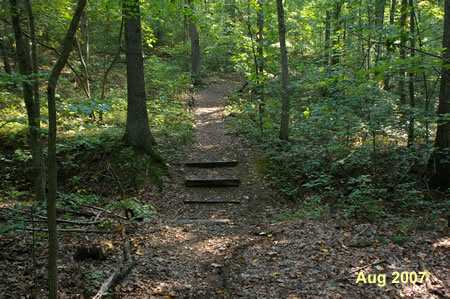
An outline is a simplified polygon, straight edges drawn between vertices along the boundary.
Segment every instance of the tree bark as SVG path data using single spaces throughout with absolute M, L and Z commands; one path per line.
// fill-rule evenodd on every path
M 376 9 L 375 13 L 376 13 L 375 23 L 375 27 L 378 32 L 377 31 L 378 41 L 381 42 L 382 41 L 383 33 L 382 35 L 384 19 L 385 4 L 386 0 L 377 0 L 375 6 L 376 4 Z M 376 45 L 376 63 L 378 63 L 379 58 L 381 54 L 382 46 L 381 48 L 381 43 L 380 43 Z
M 10 42 L 8 38 L 7 39 L 8 34 L 7 30 L 0 29 L 0 48 L 2 59 L 3 60 L 5 73 L 10 74 L 11 74 L 11 66 L 9 62 L 9 48 Z M 5 12 L 8 11 L 8 0 L 0 0 L 2 3 L 1 2 L 2 7 Z
M 56 151 L 56 100 L 55 96 L 57 83 L 60 74 L 66 63 L 72 49 L 76 32 L 87 0 L 78 0 L 77 6 L 69 28 L 63 43 L 63 48 L 61 54 L 54 67 L 49 77 L 47 92 L 48 99 L 49 119 L 48 146 L 48 192 L 47 214 L 48 220 L 49 242 L 48 278 L 49 298 L 54 299 L 58 298 L 58 284 L 57 261 L 58 242 L 56 220 L 56 198 L 57 176 Z
M 400 42 L 402 46 L 401 46 L 399 50 L 400 54 L 400 59 L 403 60 L 406 58 L 406 49 L 404 46 L 406 45 L 407 35 L 405 28 L 406 24 L 407 14 L 407 7 L 408 5 L 407 0 L 402 0 L 401 5 L 400 27 L 402 28 L 401 36 L 401 40 Z M 399 82 L 399 97 L 400 103 L 402 106 L 406 105 L 405 79 L 405 67 L 401 66 Z
M 196 24 L 195 24 L 191 15 L 189 18 L 189 35 L 191 43 L 191 56 L 192 74 L 192 78 L 194 85 L 201 85 L 202 81 L 201 79 L 200 66 L 201 68 L 200 59 L 200 51 L 199 34 L 199 30 Z M 188 4 L 193 11 L 196 7 L 192 2 L 192 0 L 188 0 Z
M 84 10 L 83 13 L 81 20 L 80 28 L 81 38 L 81 50 L 83 57 L 84 62 L 88 65 L 89 63 L 89 21 L 88 14 L 87 10 Z
M 3 32 L 3 30 L 0 30 L 0 49 L 3 62 L 4 66 L 4 69 L 5 73 L 10 74 L 11 74 L 11 69 L 9 61 L 8 45 L 9 45 L 8 39 L 6 38 Z
M 287 140 L 289 135 L 289 112 L 290 108 L 288 86 L 289 82 L 288 73 L 288 60 L 286 44 L 285 38 L 286 34 L 285 22 L 283 5 L 282 0 L 277 0 L 278 25 L 279 29 L 279 35 L 281 58 L 281 76 L 282 98 L 282 109 L 281 116 L 280 135 L 280 139 Z
M 450 107 L 450 0 L 445 0 L 445 11 L 443 37 L 443 65 L 441 71 L 441 81 L 439 99 L 438 115 L 440 119 L 437 124 L 437 130 L 433 153 L 430 160 L 431 171 L 430 175 L 432 185 L 444 190 L 450 189 L 450 163 L 449 159 L 450 155 L 450 123 L 449 119 Z
M 414 143 L 415 127 L 415 121 L 414 110 L 415 106 L 414 83 L 414 79 L 415 75 L 413 71 L 409 71 L 408 74 L 409 79 L 408 83 L 409 99 L 409 103 L 410 107 L 409 112 L 408 140 L 407 147 L 412 147 Z M 412 59 L 415 55 L 413 48 L 415 48 L 415 22 L 414 7 L 413 0 L 409 0 L 410 20 L 410 35 L 411 33 L 410 44 L 412 49 L 410 51 L 410 56 Z
M 257 91 L 256 89 L 259 111 L 259 124 L 261 137 L 263 137 L 263 127 L 264 101 L 264 69 L 265 65 L 264 56 L 264 0 L 258 0 L 257 25 L 258 29 L 257 44 L 258 62 L 257 66 L 258 70 L 257 77 Z
M 331 25 L 331 15 L 329 10 L 326 11 L 325 26 L 325 60 L 327 65 L 329 64 L 330 60 L 330 43 Z
M 391 8 L 389 14 L 389 23 L 391 26 L 394 25 L 395 19 L 396 1 L 397 0 L 392 0 L 391 4 Z M 384 80 L 383 89 L 385 90 L 389 90 L 390 88 L 390 75 L 391 74 L 387 73 Z M 389 47 L 387 47 L 386 52 L 387 50 L 387 55 L 389 59 L 389 61 L 391 56 L 390 51 L 391 51 Z
M 36 197 L 39 201 L 45 201 L 45 176 L 42 145 L 40 133 L 40 105 L 38 89 L 37 72 L 37 60 L 35 56 L 36 39 L 34 29 L 34 19 L 32 13 L 30 15 L 30 24 L 33 43 L 33 59 L 34 63 L 32 62 L 31 53 L 28 42 L 24 38 L 19 18 L 20 12 L 17 4 L 17 0 L 10 0 L 11 12 L 11 17 L 16 43 L 16 48 L 20 74 L 29 78 L 34 75 L 33 85 L 29 80 L 22 81 L 23 89 L 23 94 L 27 112 L 29 131 L 30 144 L 32 156 L 32 163 L 33 167 L 32 176 Z
M 341 1 L 338 1 L 335 5 L 332 17 L 333 25 L 333 33 L 331 37 L 332 41 L 331 65 L 335 65 L 339 63 L 340 58 L 339 43 L 340 18 L 341 8 Z
M 124 141 L 133 148 L 145 151 L 149 153 L 153 153 L 153 146 L 155 142 L 150 130 L 146 102 L 146 98 L 144 74 L 144 69 L 142 53 L 141 36 L 141 28 L 139 0 L 128 0 L 123 2 L 123 10 L 125 21 L 126 64 L 127 68 L 127 85 L 128 97 L 127 120 L 125 136 Z

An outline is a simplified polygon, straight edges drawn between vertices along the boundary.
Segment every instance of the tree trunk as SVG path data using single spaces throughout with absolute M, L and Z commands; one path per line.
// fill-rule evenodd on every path
M 86 4 L 87 0 L 78 0 L 76 10 L 63 43 L 63 48 L 61 54 L 54 67 L 50 75 L 48 82 L 47 94 L 48 98 L 49 121 L 48 144 L 48 187 L 49 191 L 48 196 L 47 211 L 48 221 L 49 243 L 48 280 L 49 294 L 49 298 L 54 299 L 58 298 L 58 284 L 57 261 L 58 242 L 56 220 L 56 198 L 57 176 L 56 151 L 56 100 L 55 96 L 57 83 L 59 76 L 67 61 L 73 46 L 75 34 L 79 25 L 82 13 Z
M 402 31 L 400 44 L 402 45 L 399 50 L 400 54 L 400 59 L 404 60 L 406 57 L 406 49 L 404 46 L 406 45 L 407 35 L 405 28 L 406 27 L 407 11 L 407 0 L 402 0 L 401 5 L 401 9 L 400 26 Z M 405 79 L 405 67 L 401 66 L 399 82 L 399 95 L 400 103 L 402 106 L 406 105 Z
M 415 128 L 414 129 L 415 123 L 414 125 L 415 119 L 414 112 L 415 106 L 414 83 L 414 79 L 415 75 L 413 71 L 409 71 L 408 74 L 409 79 L 408 83 L 409 99 L 409 103 L 410 107 L 409 112 L 408 140 L 407 146 L 409 147 L 413 146 L 414 142 Z M 412 49 L 410 51 L 410 57 L 413 58 L 415 54 L 414 50 L 415 46 L 415 22 L 414 7 L 413 0 L 409 0 L 410 20 L 410 32 L 411 36 L 410 39 L 410 45 Z
M 32 178 L 34 182 L 34 186 L 37 200 L 45 201 L 45 175 L 43 159 L 43 153 L 40 132 L 40 105 L 38 93 L 37 78 L 34 76 L 33 84 L 25 80 L 22 82 L 23 88 L 23 94 L 27 112 L 30 138 L 30 144 L 32 156 L 32 166 L 33 164 Z M 32 64 L 31 53 L 28 42 L 24 38 L 20 23 L 19 17 L 21 14 L 17 5 L 17 0 L 10 0 L 12 24 L 16 42 L 16 48 L 20 73 L 24 76 L 31 76 L 35 68 L 35 76 L 37 72 L 37 67 Z M 33 34 L 34 31 L 34 23 L 31 26 Z M 34 21 L 32 15 L 30 15 L 30 20 Z M 34 43 L 33 50 L 35 47 L 35 37 L 33 39 Z
M 382 35 L 384 19 L 385 4 L 386 0 L 377 0 L 375 4 L 376 6 L 376 10 L 375 27 L 378 32 L 377 31 L 378 41 L 381 42 L 382 42 L 383 33 Z M 381 48 L 381 43 L 380 43 L 376 45 L 376 65 L 378 62 L 379 58 L 381 54 L 382 46 Z
M 442 190 L 447 190 L 450 186 L 450 163 L 449 159 L 450 155 L 450 122 L 448 116 L 450 112 L 450 0 L 445 0 L 445 11 L 443 37 L 443 51 L 442 55 L 444 59 L 441 71 L 441 81 L 439 99 L 438 115 L 440 119 L 437 124 L 437 128 L 436 137 L 434 145 L 434 150 L 430 160 L 431 172 L 430 176 L 432 185 L 438 187 Z
M 331 25 L 331 15 L 329 10 L 326 11 L 325 26 L 325 58 L 326 64 L 329 64 L 330 58 L 330 43 Z
M 389 15 L 389 23 L 391 26 L 394 25 L 395 19 L 396 1 L 397 0 L 392 0 L 391 7 Z M 391 74 L 387 73 L 384 80 L 383 89 L 385 90 L 389 90 L 390 88 L 390 75 Z M 390 54 L 390 49 L 388 46 L 387 49 L 386 49 L 389 60 L 390 60 L 391 55 Z
M 202 81 L 201 79 L 200 66 L 201 68 L 200 61 L 200 51 L 199 34 L 199 30 L 196 24 L 194 23 L 192 15 L 189 18 L 189 35 L 191 43 L 191 56 L 192 74 L 192 78 L 194 85 L 201 85 Z M 188 4 L 193 11 L 195 8 L 194 3 L 193 5 L 192 0 L 188 0 Z
M 9 43 L 2 30 L 0 30 L 0 49 L 3 62 L 4 66 L 4 70 L 6 74 L 11 74 L 11 69 L 9 61 L 8 47 Z
M 333 22 L 333 26 L 332 43 L 331 64 L 332 65 L 338 64 L 340 59 L 339 40 L 340 21 L 341 3 L 342 2 L 338 1 L 335 6 L 332 18 Z
M 2 59 L 3 60 L 5 73 L 10 74 L 11 74 L 11 66 L 9 62 L 9 48 L 10 42 L 8 38 L 7 39 L 8 34 L 8 30 L 4 30 L 0 29 L 0 48 Z M 0 0 L 2 2 L 1 4 L 4 11 L 7 12 L 8 10 L 8 0 Z
M 84 61 L 88 66 L 89 62 L 89 21 L 88 14 L 87 10 L 84 10 L 83 13 L 81 20 L 80 28 L 81 38 L 81 50 L 83 57 Z
M 258 70 L 257 77 L 258 75 L 257 81 L 257 90 L 256 90 L 259 109 L 259 123 L 261 138 L 263 137 L 263 124 L 264 102 L 264 69 L 265 65 L 264 60 L 264 0 L 258 0 L 257 26 L 258 28 L 257 45 L 258 61 L 257 66 Z
M 282 109 L 281 116 L 280 135 L 280 139 L 287 140 L 289 135 L 289 112 L 290 108 L 288 86 L 288 59 L 285 39 L 286 33 L 284 13 L 283 5 L 282 0 L 277 0 L 278 25 L 279 29 L 279 35 L 281 58 L 281 76 L 282 98 Z
M 142 150 L 152 154 L 155 141 L 150 131 L 146 102 L 146 98 L 143 61 L 141 39 L 141 28 L 139 0 L 123 1 L 123 10 L 125 21 L 125 31 L 127 78 L 128 101 L 126 130 L 124 140 L 126 143 L 134 148 Z

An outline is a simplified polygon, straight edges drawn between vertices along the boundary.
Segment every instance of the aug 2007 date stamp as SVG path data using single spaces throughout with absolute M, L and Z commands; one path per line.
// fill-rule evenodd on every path
M 401 272 L 394 271 L 396 272 L 392 272 L 392 278 L 391 283 L 393 284 L 406 283 L 410 283 L 414 284 L 419 283 L 424 283 L 425 279 L 430 277 L 430 273 L 427 271 L 416 272 L 414 271 L 409 272 L 405 271 Z M 360 283 L 369 284 L 376 284 L 380 287 L 384 287 L 387 282 L 387 274 L 366 274 L 362 271 L 360 271 L 357 278 L 355 282 L 356 284 Z

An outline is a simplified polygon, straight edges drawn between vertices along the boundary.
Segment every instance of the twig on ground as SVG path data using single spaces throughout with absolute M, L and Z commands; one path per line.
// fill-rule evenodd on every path
M 102 211 L 109 214 L 124 220 L 129 220 L 125 217 L 120 215 L 103 208 L 98 207 L 86 204 L 82 204 L 82 206 L 89 208 L 91 208 L 97 210 Z
M 77 229 L 76 229 L 58 229 L 58 232 L 65 233 L 69 232 L 80 233 L 105 233 L 103 234 L 115 233 L 114 231 L 98 230 Z M 37 228 L 26 227 L 22 229 L 29 231 L 33 231 L 48 232 L 48 229 L 38 228 Z
M 122 232 L 124 239 L 123 256 L 112 275 L 110 275 L 106 281 L 102 285 L 100 289 L 97 294 L 92 299 L 99 299 L 103 297 L 107 291 L 107 290 L 112 288 L 125 277 L 132 269 L 137 263 L 133 260 L 131 254 L 130 243 L 128 237 L 125 233 L 125 229 L 123 229 Z

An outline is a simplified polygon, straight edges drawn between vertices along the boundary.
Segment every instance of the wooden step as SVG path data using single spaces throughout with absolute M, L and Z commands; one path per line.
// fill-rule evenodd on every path
M 237 166 L 239 162 L 234 160 L 232 161 L 198 161 L 186 162 L 185 165 L 187 167 L 208 168 L 213 168 L 228 167 L 232 167 Z
M 181 224 L 232 224 L 233 222 L 229 219 L 174 219 L 172 220 L 168 220 L 171 222 Z
M 183 202 L 186 204 L 238 204 L 242 203 L 240 201 L 232 200 L 184 200 Z
M 232 187 L 239 186 L 240 184 L 240 179 L 238 178 L 196 178 L 192 179 L 186 179 L 184 184 L 188 187 Z

